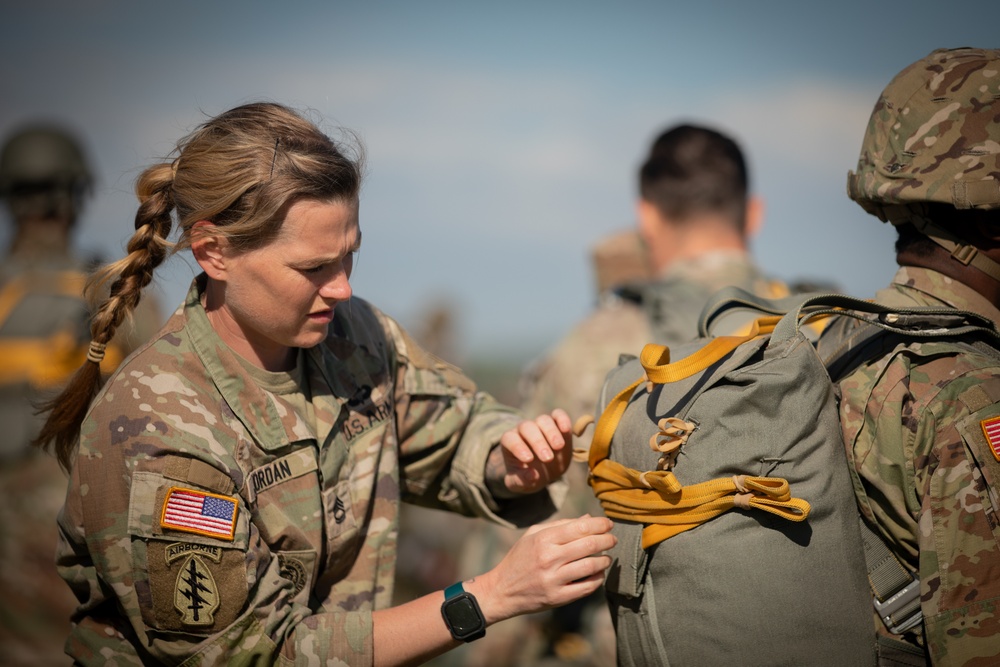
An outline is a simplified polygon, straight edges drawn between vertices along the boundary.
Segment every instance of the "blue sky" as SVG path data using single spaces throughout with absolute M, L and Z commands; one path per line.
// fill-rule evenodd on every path
M 855 295 L 869 296 L 892 275 L 892 231 L 866 215 L 844 195 L 846 173 L 854 164 L 869 111 L 881 89 L 898 70 L 939 46 L 998 46 L 999 2 L 697 2 L 508 2 L 495 6 L 439 2 L 168 2 L 6 0 L 0 23 L 0 135 L 36 117 L 63 122 L 82 134 L 99 180 L 76 241 L 85 250 L 117 258 L 130 232 L 136 205 L 131 187 L 141 169 L 169 153 L 177 139 L 207 117 L 244 102 L 268 98 L 310 111 L 326 129 L 349 128 L 361 136 L 368 154 L 368 175 L 360 206 L 364 243 L 354 282 L 355 291 L 411 327 L 431 304 L 445 300 L 456 308 L 461 344 L 454 357 L 489 354 L 527 356 L 540 353 L 587 311 L 593 294 L 587 250 L 600 236 L 633 223 L 634 173 L 650 140 L 662 129 L 681 120 L 710 124 L 738 138 L 749 156 L 754 189 L 767 203 L 766 225 L 752 248 L 763 265 L 777 277 L 833 280 Z M 161 299 L 172 307 L 186 291 L 195 264 L 183 256 L 173 258 L 156 279 Z

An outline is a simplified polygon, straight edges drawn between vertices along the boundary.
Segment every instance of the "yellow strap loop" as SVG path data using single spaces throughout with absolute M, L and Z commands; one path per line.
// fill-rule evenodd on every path
M 792 521 L 804 521 L 809 514 L 810 504 L 802 499 L 792 498 L 788 482 L 780 478 L 735 476 L 684 486 L 669 469 L 640 472 L 607 458 L 612 437 L 637 387 L 644 382 L 667 383 L 687 378 L 709 367 L 749 340 L 772 332 L 780 317 L 768 316 L 755 321 L 746 335 L 718 337 L 695 353 L 675 363 L 670 363 L 669 349 L 663 345 L 647 344 L 639 357 L 646 374 L 618 393 L 608 404 L 596 425 L 589 455 L 590 483 L 606 514 L 611 518 L 643 523 L 642 546 L 647 548 L 716 517 L 734 507 L 762 510 Z M 673 431 L 686 422 L 660 420 L 660 431 L 650 442 L 651 448 L 662 451 L 657 442 L 657 436 L 682 437 Z

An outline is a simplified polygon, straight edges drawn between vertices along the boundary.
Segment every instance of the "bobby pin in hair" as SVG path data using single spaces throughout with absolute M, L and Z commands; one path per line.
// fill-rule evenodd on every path
M 275 140 L 274 153 L 272 159 L 271 170 L 270 168 L 269 179 L 273 176 L 273 172 L 276 159 L 277 152 L 279 144 L 280 138 L 276 138 Z

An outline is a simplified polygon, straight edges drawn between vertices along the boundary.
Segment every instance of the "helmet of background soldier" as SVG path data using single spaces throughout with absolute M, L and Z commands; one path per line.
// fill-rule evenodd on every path
M 93 179 L 79 142 L 66 130 L 52 126 L 34 126 L 20 129 L 8 139 L 0 153 L 0 198 L 6 199 L 15 220 L 31 217 L 64 217 L 73 220 L 79 214 L 84 197 L 90 192 Z
M 937 50 L 902 70 L 883 91 L 872 112 L 862 146 L 856 170 L 848 173 L 847 194 L 868 212 L 883 220 L 898 224 L 909 221 L 907 211 L 920 204 L 947 204 L 957 209 L 1000 209 L 1000 50 L 959 48 Z
M 654 277 L 648 251 L 637 230 L 632 227 L 614 232 L 600 239 L 591 249 L 591 258 L 596 282 L 597 294 L 601 295 L 610 290 L 629 284 L 647 281 Z

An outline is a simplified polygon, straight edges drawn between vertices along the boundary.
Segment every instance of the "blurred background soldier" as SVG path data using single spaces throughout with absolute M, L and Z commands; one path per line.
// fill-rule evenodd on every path
M 55 460 L 29 446 L 42 424 L 35 413 L 39 403 L 60 386 L 85 360 L 90 339 L 88 308 L 82 296 L 88 265 L 71 250 L 71 236 L 85 200 L 92 190 L 93 177 L 79 142 L 62 128 L 31 125 L 8 137 L 0 154 L 0 196 L 4 201 L 13 227 L 9 246 L 0 271 L 0 548 L 0 637 L 4 664 L 29 665 L 66 663 L 62 647 L 69 630 L 69 617 L 77 602 L 55 570 L 56 516 L 64 499 L 67 479 Z M 162 322 L 155 302 L 108 351 L 101 370 L 110 371 L 134 346 L 152 335 Z
M 763 202 L 751 194 L 746 161 L 736 141 L 714 129 L 682 123 L 664 130 L 653 142 L 638 174 L 637 226 L 616 232 L 596 243 L 591 256 L 597 289 L 595 308 L 542 358 L 529 366 L 522 380 L 523 408 L 529 411 L 562 407 L 575 419 L 594 410 L 607 372 L 617 366 L 620 354 L 637 354 L 647 342 L 678 345 L 696 337 L 698 318 L 707 299 L 720 288 L 733 284 L 771 299 L 789 294 L 785 283 L 767 278 L 751 258 L 750 241 L 763 225 Z M 467 647 L 466 665 L 609 665 L 615 662 L 615 637 L 602 590 L 588 598 L 551 612 L 518 618 L 520 628 L 507 624 L 504 637 L 497 633 Z M 512 531 L 477 525 L 465 542 L 461 567 L 471 573 L 499 558 L 518 536 Z M 571 490 L 560 516 L 603 513 L 586 482 L 586 465 L 573 465 L 567 473 Z M 734 333 L 750 318 L 723 319 L 713 334 Z M 591 426 L 581 442 L 589 442 Z
M 653 342 L 673 346 L 696 338 L 698 317 L 708 298 L 720 288 L 733 284 L 766 297 L 786 296 L 789 288 L 779 281 L 766 278 L 750 256 L 750 241 L 763 225 L 763 202 L 750 194 L 748 170 L 742 151 L 735 141 L 714 129 L 686 124 L 671 127 L 657 137 L 639 171 L 636 234 L 619 233 L 597 245 L 594 256 L 600 291 L 596 308 L 528 372 L 524 389 L 527 406 L 562 405 L 574 417 L 593 411 L 607 371 L 617 366 L 620 353 L 637 354 L 645 343 Z M 712 333 L 730 333 L 743 324 L 730 321 Z

